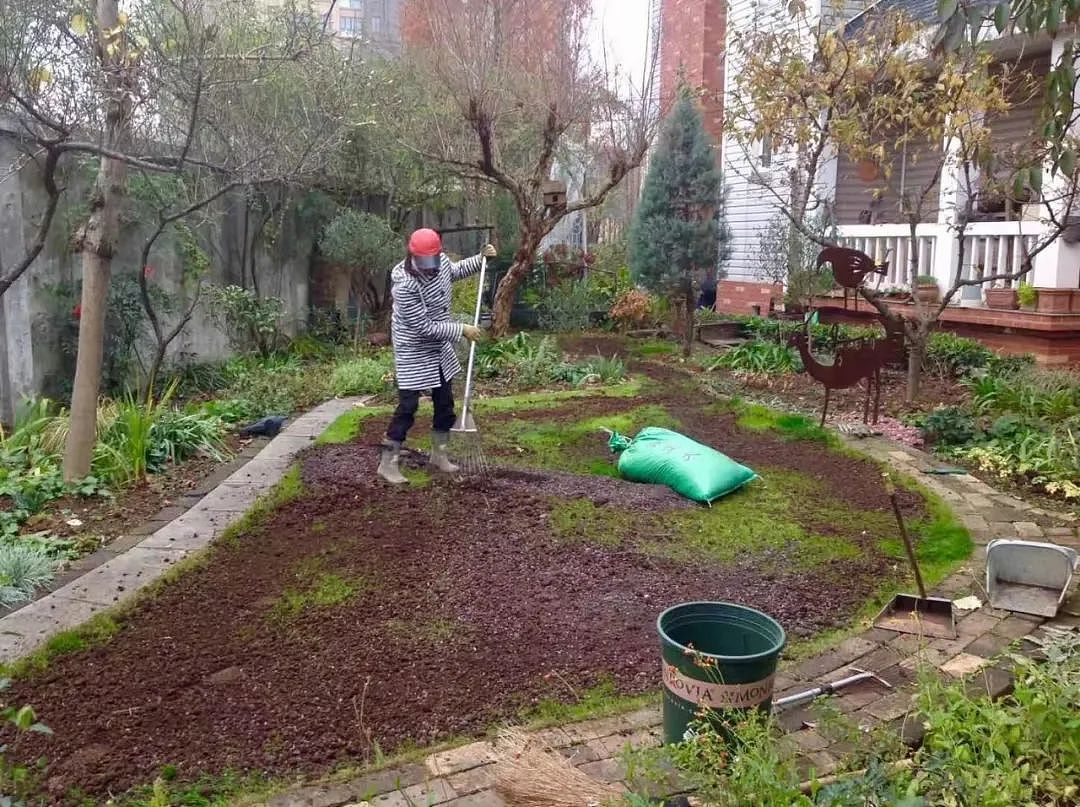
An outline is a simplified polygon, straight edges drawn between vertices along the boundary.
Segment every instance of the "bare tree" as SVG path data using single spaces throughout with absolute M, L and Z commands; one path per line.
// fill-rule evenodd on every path
M 0 11 L 0 109 L 19 124 L 18 135 L 31 156 L 45 160 L 50 195 L 60 196 L 54 181 L 57 162 L 68 154 L 88 155 L 100 163 L 86 221 L 76 239 L 83 258 L 82 309 L 65 476 L 74 479 L 89 472 L 100 383 L 104 315 L 112 261 L 120 240 L 119 212 L 124 203 L 129 169 L 175 175 L 196 170 L 206 175 L 205 194 L 158 216 L 157 229 L 143 246 L 146 255 L 164 230 L 203 208 L 233 187 L 288 186 L 322 179 L 345 131 L 361 122 L 364 114 L 350 89 L 363 78 L 332 45 L 323 22 L 305 13 L 302 3 L 261 11 L 239 0 L 143 0 L 122 14 L 117 0 L 97 0 L 91 12 L 76 1 L 49 8 L 33 0 L 6 0 Z M 162 360 L 177 323 L 166 328 L 147 307 Z M 13 268 L 24 272 L 41 250 L 36 238 L 26 258 Z M 47 209 L 40 230 L 43 242 L 54 211 Z
M 567 215 L 597 206 L 643 160 L 657 124 L 650 98 L 651 65 L 645 68 L 639 88 L 629 99 L 620 91 L 620 77 L 590 58 L 586 30 L 591 4 L 585 0 L 556 0 L 540 3 L 529 0 L 413 0 L 415 35 L 425 43 L 415 51 L 428 91 L 419 102 L 406 142 L 420 154 L 438 160 L 466 180 L 477 180 L 505 189 L 512 198 L 521 222 L 519 243 L 515 247 L 511 267 L 500 283 L 494 300 L 493 326 L 496 333 L 506 332 L 516 291 L 528 275 L 541 241 Z M 608 169 L 603 179 L 578 200 L 545 204 L 544 191 L 560 149 L 572 142 L 605 162 Z

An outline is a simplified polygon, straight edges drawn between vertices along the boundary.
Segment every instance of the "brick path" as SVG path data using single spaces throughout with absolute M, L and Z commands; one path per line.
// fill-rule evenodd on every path
M 33 651 L 55 634 L 78 626 L 98 613 L 125 602 L 189 554 L 203 548 L 251 507 L 259 496 L 269 491 L 282 477 L 297 453 L 308 446 L 333 420 L 353 406 L 353 399 L 334 399 L 300 416 L 269 443 L 261 442 L 210 477 L 199 490 L 180 499 L 175 507 L 167 508 L 147 524 L 79 562 L 56 582 L 56 589 L 0 619 L 0 662 L 10 662 Z
M 782 666 L 776 678 L 776 697 L 781 697 L 864 670 L 876 673 L 893 688 L 867 681 L 844 689 L 831 699 L 834 706 L 866 729 L 884 724 L 896 729 L 910 745 L 921 740 L 921 724 L 907 719 L 911 706 L 912 688 L 919 667 L 930 663 L 945 677 L 968 680 L 974 690 L 994 698 L 1010 689 L 1013 673 L 997 656 L 1011 644 L 1048 627 L 1080 629 L 1080 595 L 1075 590 L 1057 618 L 1049 621 L 983 607 L 957 615 L 957 640 L 929 639 L 872 628 L 840 641 L 835 647 L 792 666 Z M 999 492 L 970 475 L 927 475 L 923 470 L 940 465 L 932 456 L 879 438 L 851 439 L 856 448 L 910 475 L 945 499 L 970 532 L 977 548 L 969 562 L 935 589 L 937 595 L 958 599 L 972 594 L 984 600 L 984 548 L 992 538 L 1007 537 L 1048 541 L 1080 549 L 1076 517 L 1052 513 Z M 346 781 L 297 789 L 270 797 L 264 807 L 311 807 L 444 805 L 448 807 L 502 807 L 507 804 L 494 790 L 493 743 L 484 740 L 430 755 L 424 761 Z M 585 772 L 603 781 L 620 782 L 625 773 L 619 759 L 626 746 L 657 746 L 661 739 L 659 706 L 621 716 L 538 731 L 535 738 L 566 755 Z M 799 704 L 780 713 L 778 718 L 799 750 L 800 763 L 807 775 L 826 776 L 835 770 L 842 752 L 812 726 L 811 704 Z

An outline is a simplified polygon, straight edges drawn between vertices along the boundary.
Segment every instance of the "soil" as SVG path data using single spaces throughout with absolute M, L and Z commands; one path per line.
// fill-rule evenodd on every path
M 130 532 L 132 528 L 153 519 L 160 511 L 172 505 L 183 496 L 199 488 L 205 478 L 222 464 L 210 457 L 196 456 L 159 474 L 152 475 L 146 481 L 120 490 L 108 497 L 89 497 L 67 496 L 49 502 L 45 509 L 26 524 L 24 532 L 48 531 L 56 536 L 75 540 L 78 548 L 88 553 Z M 239 452 L 247 442 L 233 435 L 225 437 L 225 447 L 229 456 Z M 75 518 L 81 523 L 75 527 L 67 522 Z
M 392 490 L 374 481 L 380 423 L 354 443 L 313 449 L 302 459 L 307 495 L 285 506 L 235 544 L 216 545 L 211 563 L 184 576 L 135 610 L 112 641 L 79 654 L 60 657 L 43 673 L 17 684 L 10 702 L 32 703 L 54 736 L 21 738 L 12 746 L 18 759 L 50 758 L 47 784 L 57 804 L 72 786 L 99 797 L 150 781 L 164 765 L 176 766 L 183 780 L 227 769 L 317 775 L 342 762 L 367 761 L 405 746 L 480 732 L 549 698 L 565 699 L 609 680 L 624 695 L 656 690 L 659 657 L 654 625 L 659 610 L 683 600 L 714 599 L 751 603 L 776 617 L 792 635 L 806 635 L 847 622 L 889 573 L 887 562 L 866 544 L 866 556 L 804 571 L 747 556 L 731 564 L 678 562 L 645 554 L 626 543 L 613 547 L 556 539 L 549 523 L 553 497 L 578 498 L 650 515 L 690 506 L 665 488 L 628 484 L 610 478 L 497 468 L 488 475 Z M 811 444 L 740 430 L 729 416 L 706 414 L 707 400 L 664 385 L 668 392 L 656 393 L 681 420 L 687 433 L 751 465 L 801 470 L 826 483 L 837 499 L 856 508 L 885 510 L 888 506 L 871 464 Z M 630 408 L 651 399 L 585 399 L 557 411 L 535 409 L 516 416 L 545 421 Z M 332 582 L 338 594 L 331 601 L 312 594 Z
M 912 404 L 906 402 L 906 371 L 886 367 L 882 372 L 881 403 L 880 413 L 891 417 L 929 411 L 939 406 L 960 405 L 969 398 L 967 391 L 953 379 L 943 378 L 927 373 L 923 376 L 919 398 Z M 798 409 L 819 415 L 824 401 L 824 389 L 806 374 L 779 376 L 754 376 L 740 375 L 717 369 L 716 374 L 730 378 L 739 385 L 775 396 Z M 860 386 L 843 390 L 834 390 L 830 395 L 829 422 L 841 419 L 842 415 L 857 414 L 861 420 L 865 398 L 865 387 Z
M 969 397 L 968 391 L 956 380 L 927 372 L 922 375 L 919 398 L 912 404 L 906 402 L 906 368 L 887 367 L 882 371 L 881 413 L 890 416 L 928 411 L 938 406 L 963 404 Z M 820 413 L 824 398 L 823 388 L 807 375 L 762 376 L 732 373 L 718 368 L 714 373 L 736 384 L 778 397 L 793 406 L 811 413 Z M 613 335 L 588 334 L 562 338 L 561 343 L 565 350 L 584 355 L 625 355 L 634 348 L 634 343 Z M 830 422 L 844 414 L 857 414 L 861 418 L 865 397 L 865 386 L 834 391 L 830 395 Z M 710 360 L 720 355 L 719 351 L 695 343 L 695 357 Z M 679 361 L 678 346 L 673 342 L 676 351 L 669 357 L 658 361 Z

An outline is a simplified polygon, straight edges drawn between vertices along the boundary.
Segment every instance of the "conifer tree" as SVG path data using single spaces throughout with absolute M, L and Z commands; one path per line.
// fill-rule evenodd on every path
M 652 157 L 630 235 L 630 266 L 634 282 L 654 293 L 670 298 L 683 318 L 684 355 L 689 355 L 693 337 L 693 321 L 695 306 L 695 277 L 705 273 L 719 277 L 720 266 L 726 256 L 730 234 L 723 220 L 723 183 L 713 147 L 705 130 L 700 112 L 689 90 L 684 85 L 664 125 L 656 150 Z

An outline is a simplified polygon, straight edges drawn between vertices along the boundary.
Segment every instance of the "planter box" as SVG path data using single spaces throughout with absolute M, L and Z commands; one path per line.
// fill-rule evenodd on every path
M 1038 294 L 1035 310 L 1042 313 L 1070 313 L 1073 309 L 1074 291 L 1069 289 L 1046 288 L 1040 287 L 1036 289 Z
M 731 339 L 736 339 L 743 335 L 743 324 L 740 322 L 733 321 L 731 322 L 716 322 L 699 324 L 695 326 L 695 337 L 700 341 Z
M 987 307 L 992 309 L 1007 310 L 1017 310 L 1019 306 L 1016 288 L 987 288 L 985 291 L 985 298 Z
M 939 286 L 935 285 L 918 285 L 916 288 L 916 297 L 919 302 L 926 303 L 936 303 L 940 298 Z

